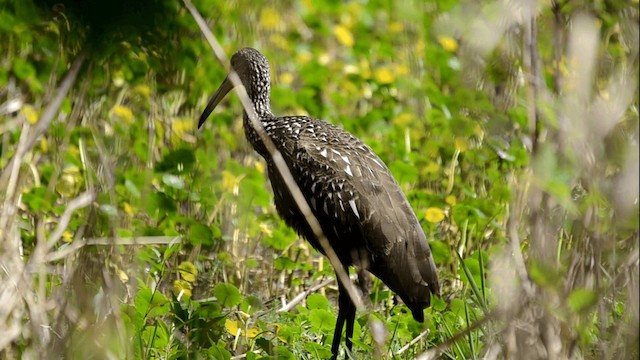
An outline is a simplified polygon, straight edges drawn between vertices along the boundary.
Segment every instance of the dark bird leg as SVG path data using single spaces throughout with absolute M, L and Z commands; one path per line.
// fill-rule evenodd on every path
M 351 352 L 352 346 L 352 339 L 354 328 L 356 310 L 355 306 L 351 300 L 346 289 L 338 279 L 339 289 L 339 295 L 338 304 L 339 308 L 335 330 L 331 349 L 332 353 L 332 360 L 337 359 L 342 332 L 343 327 L 346 319 L 346 349 Z

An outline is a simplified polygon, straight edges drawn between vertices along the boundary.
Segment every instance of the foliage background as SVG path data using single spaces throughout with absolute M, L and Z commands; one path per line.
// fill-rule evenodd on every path
M 638 1 L 519 2 L 415 1 L 239 1 L 203 0 L 194 2 L 228 55 L 245 45 L 260 49 L 272 65 L 272 105 L 276 114 L 309 114 L 340 125 L 368 143 L 388 165 L 407 194 L 429 240 L 442 278 L 443 294 L 426 313 L 426 322 L 420 325 L 380 282 L 374 282 L 368 312 L 358 314 L 354 356 L 412 358 L 638 358 Z M 328 262 L 281 222 L 274 211 L 262 161 L 243 139 L 239 99 L 231 94 L 200 132 L 195 127 L 198 115 L 227 72 L 228 62 L 213 55 L 183 3 L 165 0 L 135 1 L 0 1 L 0 169 L 0 329 L 2 358 L 68 357 L 81 358 L 328 358 L 335 317 L 336 285 Z

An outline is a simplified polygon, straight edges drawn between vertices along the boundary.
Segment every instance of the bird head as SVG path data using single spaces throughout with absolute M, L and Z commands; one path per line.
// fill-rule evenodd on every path
M 267 60 L 258 50 L 251 48 L 243 48 L 235 53 L 231 59 L 231 70 L 237 74 L 246 90 L 247 94 L 252 102 L 257 113 L 260 114 L 269 110 L 270 76 L 270 68 Z M 200 128 L 214 109 L 226 95 L 235 86 L 228 75 L 211 98 L 199 119 L 198 128 Z

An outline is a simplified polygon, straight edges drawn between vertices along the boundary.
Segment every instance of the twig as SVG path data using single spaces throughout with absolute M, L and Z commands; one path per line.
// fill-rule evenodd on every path
M 9 166 L 6 167 L 1 179 L 0 180 L 0 187 L 4 184 L 5 175 L 9 177 L 7 186 L 6 187 L 5 197 L 1 213 L 0 214 L 0 240 L 6 241 L 10 235 L 10 232 L 7 226 L 9 224 L 15 213 L 16 205 L 14 202 L 14 195 L 18 177 L 20 164 L 23 158 L 16 155 L 21 152 L 25 152 L 30 125 L 25 120 L 21 133 L 16 153 Z M 15 248 L 10 251 L 14 252 Z
M 85 246 L 125 245 L 127 246 L 132 245 L 170 245 L 182 241 L 182 236 L 142 236 L 144 237 L 122 238 L 111 238 L 107 237 L 103 238 L 93 238 L 74 241 L 70 244 L 62 247 L 58 250 L 45 256 L 45 262 L 49 262 L 58 260 L 68 256 L 81 248 Z
M 421 339 L 426 336 L 430 333 L 430 329 L 427 329 L 424 331 L 396 352 L 396 356 L 400 355 Z
M 290 311 L 294 307 L 304 299 L 311 293 L 330 284 L 335 279 L 328 278 L 323 281 L 312 286 L 294 297 L 288 304 L 284 305 L 276 311 L 277 313 Z
M 67 228 L 70 221 L 72 215 L 77 209 L 85 207 L 91 204 L 96 197 L 96 193 L 89 191 L 83 193 L 69 202 L 62 215 L 59 220 L 58 224 L 46 243 L 46 248 L 43 250 L 47 251 L 53 247 L 60 239 Z
M 338 279 L 347 291 L 352 302 L 359 311 L 363 308 L 363 303 L 361 298 L 334 250 L 328 241 L 322 230 L 320 224 L 310 208 L 300 189 L 297 185 L 291 173 L 282 156 L 266 133 L 258 118 L 253 106 L 240 79 L 233 69 L 228 76 L 229 80 L 233 83 L 235 90 L 239 97 L 243 107 L 253 126 L 268 151 L 273 162 L 291 193 L 294 200 L 313 232 L 313 233 L 333 267 Z M 183 0 L 187 8 L 191 13 L 219 60 L 226 62 L 226 57 L 221 47 L 204 20 L 196 9 L 189 0 Z

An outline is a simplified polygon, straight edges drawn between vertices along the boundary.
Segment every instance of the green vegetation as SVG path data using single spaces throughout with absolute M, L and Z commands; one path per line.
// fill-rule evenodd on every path
M 310 114 L 343 127 L 368 143 L 389 166 L 406 193 L 423 226 L 439 269 L 444 294 L 425 313 L 425 324 L 415 323 L 409 311 L 378 280 L 374 281 L 367 311 L 357 314 L 353 358 L 404 358 L 629 359 L 639 357 L 638 282 L 638 1 L 564 1 L 531 5 L 527 2 L 419 1 L 292 1 L 282 2 L 202 0 L 194 2 L 228 56 L 245 45 L 260 49 L 272 66 L 272 106 L 275 114 Z M 196 128 L 197 116 L 228 71 L 228 62 L 215 56 L 184 3 L 169 0 L 103 1 L 1 0 L 0 7 L 0 305 L 0 358 L 236 358 L 323 359 L 329 357 L 335 321 L 337 288 L 329 263 L 285 225 L 276 214 L 262 162 L 243 137 L 239 98 L 229 95 L 200 132 Z

